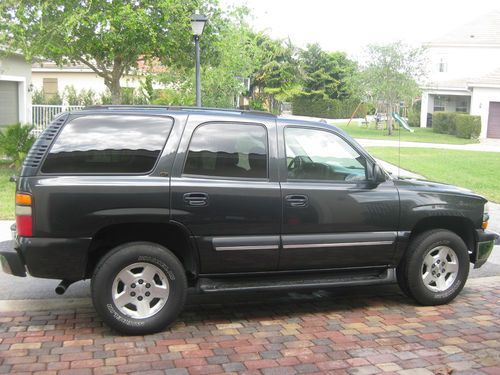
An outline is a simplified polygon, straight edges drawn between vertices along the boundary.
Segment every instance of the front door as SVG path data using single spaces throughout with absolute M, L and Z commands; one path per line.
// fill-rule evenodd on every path
M 305 269 L 319 269 L 379 266 L 389 264 L 394 251 L 399 212 L 398 193 L 391 180 L 376 185 L 368 179 L 368 169 L 374 163 L 333 130 L 322 127 L 287 126 L 280 129 L 279 138 L 281 160 L 286 160 L 281 167 L 281 181 L 283 208 L 282 251 L 280 258 L 280 270 Z
M 198 246 L 200 261 L 200 272 L 204 274 L 263 271 L 277 270 L 278 264 L 280 239 L 281 207 L 280 187 L 278 182 L 276 161 L 277 149 L 275 121 L 242 122 L 238 121 L 204 122 L 196 116 L 190 116 L 175 162 L 174 174 L 171 180 L 172 212 L 172 220 L 179 222 L 190 230 Z

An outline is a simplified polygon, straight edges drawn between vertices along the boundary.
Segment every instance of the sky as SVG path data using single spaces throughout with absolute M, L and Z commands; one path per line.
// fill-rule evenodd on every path
M 308 43 L 318 42 L 325 50 L 334 51 L 338 50 L 346 52 L 353 58 L 360 57 L 366 44 L 383 44 L 400 40 L 415 46 L 438 37 L 494 9 L 500 9 L 500 0 L 398 0 L 345 0 L 341 1 L 323 0 L 220 0 L 222 6 L 245 5 L 251 9 L 254 17 L 251 23 L 257 30 L 265 30 L 272 36 L 278 38 L 290 38 L 295 45 L 303 47 Z

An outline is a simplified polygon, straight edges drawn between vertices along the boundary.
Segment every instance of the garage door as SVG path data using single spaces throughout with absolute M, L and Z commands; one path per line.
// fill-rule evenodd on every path
M 19 121 L 18 84 L 17 82 L 9 81 L 0 81 L 0 125 L 7 125 L 16 123 Z
M 489 107 L 489 115 L 488 120 L 487 137 L 490 138 L 500 138 L 500 102 L 490 102 Z

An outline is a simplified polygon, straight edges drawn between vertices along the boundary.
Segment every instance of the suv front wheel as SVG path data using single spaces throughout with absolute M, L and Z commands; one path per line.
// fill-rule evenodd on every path
M 187 282 L 183 266 L 175 255 L 167 249 L 157 244 L 145 242 L 134 242 L 121 245 L 112 250 L 102 258 L 96 267 L 92 279 L 92 297 L 95 308 L 103 320 L 110 326 L 119 332 L 132 335 L 153 333 L 161 330 L 171 323 L 178 315 L 182 309 L 186 298 Z
M 436 305 L 448 303 L 458 295 L 464 286 L 469 272 L 469 259 L 467 247 L 462 239 L 451 231 L 439 229 L 427 231 L 420 234 L 413 239 L 405 255 L 397 269 L 397 277 L 400 287 L 407 295 L 423 305 Z

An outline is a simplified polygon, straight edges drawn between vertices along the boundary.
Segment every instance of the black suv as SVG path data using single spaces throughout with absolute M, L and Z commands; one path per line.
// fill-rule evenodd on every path
M 188 287 L 205 293 L 267 289 L 380 284 L 397 280 L 403 291 L 422 305 L 432 305 L 450 302 L 463 288 L 469 272 L 469 261 L 479 267 L 485 263 L 493 247 L 496 235 L 485 230 L 488 220 L 485 199 L 467 190 L 431 182 L 395 178 L 386 173 L 368 153 L 341 130 L 323 123 L 281 118 L 266 113 L 196 108 L 101 106 L 61 115 L 39 137 L 26 158 L 17 183 L 16 204 L 16 238 L 0 252 L 4 272 L 19 276 L 30 275 L 63 280 L 56 291 L 62 294 L 69 283 L 91 277 L 94 306 L 102 318 L 114 329 L 127 334 L 143 334 L 161 330 L 174 320 L 182 309 Z

